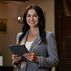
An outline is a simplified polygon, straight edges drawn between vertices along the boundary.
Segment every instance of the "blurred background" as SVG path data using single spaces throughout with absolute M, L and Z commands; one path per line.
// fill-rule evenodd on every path
M 43 9 L 45 17 L 46 26 L 46 30 L 50 31 L 54 33 L 56 37 L 57 45 L 58 50 L 59 62 L 58 66 L 56 67 L 56 71 L 71 71 L 71 0 L 3 0 L 1 1 L 0 2 L 0 66 L 2 66 L 8 67 L 12 66 L 11 53 L 8 48 L 8 45 L 12 44 L 16 44 L 16 37 L 17 33 L 21 31 L 22 26 L 21 22 L 23 14 L 26 8 L 29 4 L 33 4 L 33 3 L 37 4 Z M 9 71 L 11 70 L 12 71 L 11 67 L 10 70 L 5 70 L 7 69 L 7 68 L 4 70 L 1 71 Z M 52 70 L 55 71 L 55 68 Z M 1 70 L 1 67 L 0 68 Z

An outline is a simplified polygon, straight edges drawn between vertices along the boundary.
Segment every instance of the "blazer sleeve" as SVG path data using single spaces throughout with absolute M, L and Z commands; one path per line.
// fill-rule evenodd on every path
M 53 33 L 51 31 L 49 34 L 48 32 L 46 36 L 47 40 L 47 45 L 48 57 L 38 56 L 38 59 L 39 67 L 52 67 L 57 65 L 59 61 L 58 59 L 57 46 L 55 38 Z

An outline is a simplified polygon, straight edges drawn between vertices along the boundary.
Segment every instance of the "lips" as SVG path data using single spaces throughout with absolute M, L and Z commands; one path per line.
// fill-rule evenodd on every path
M 36 21 L 31 21 L 30 24 L 34 24 L 35 22 Z

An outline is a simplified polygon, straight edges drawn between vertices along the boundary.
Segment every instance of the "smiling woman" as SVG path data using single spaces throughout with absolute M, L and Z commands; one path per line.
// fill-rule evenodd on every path
M 22 31 L 17 34 L 17 45 L 22 45 L 26 47 L 28 49 L 29 53 L 25 53 L 21 56 L 20 56 L 17 54 L 12 54 L 12 59 L 13 63 L 17 69 L 16 71 L 18 70 L 21 71 L 21 70 L 24 71 L 50 71 L 52 67 L 57 65 L 58 63 L 58 58 L 56 42 L 54 35 L 52 32 L 49 32 L 45 30 L 45 17 L 43 13 L 44 13 L 42 9 L 37 5 L 36 4 L 32 4 L 28 6 L 25 11 L 23 16 L 23 20 Z M 26 57 L 26 61 L 24 60 Z

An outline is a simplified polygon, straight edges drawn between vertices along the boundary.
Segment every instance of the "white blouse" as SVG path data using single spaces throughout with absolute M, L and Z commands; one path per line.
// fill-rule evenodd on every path
M 34 41 L 29 42 L 31 41 L 26 41 L 25 45 L 29 52 L 31 46 L 33 42 Z
M 26 40 L 25 45 L 29 52 L 31 46 L 34 41 L 27 41 Z M 20 45 L 24 45 L 24 40 L 23 38 L 20 44 Z

